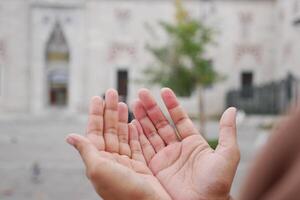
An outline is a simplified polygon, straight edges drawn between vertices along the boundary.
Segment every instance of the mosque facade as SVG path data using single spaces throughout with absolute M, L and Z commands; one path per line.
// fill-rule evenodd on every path
M 164 33 L 158 25 L 159 21 L 174 21 L 174 1 L 170 0 L 32 0 L 0 0 L 0 112 L 27 113 L 40 114 L 57 108 L 66 110 L 71 113 L 86 112 L 90 97 L 96 95 L 102 96 L 107 88 L 116 88 L 124 100 L 130 104 L 136 97 L 136 91 L 142 87 L 149 87 L 158 98 L 159 86 L 148 85 L 142 81 L 146 75 L 143 70 L 151 65 L 153 59 L 145 47 L 147 43 L 167 41 Z M 224 109 L 226 92 L 231 89 L 241 88 L 243 84 L 256 85 L 283 79 L 289 72 L 300 78 L 300 0 L 293 0 L 188 0 L 184 2 L 191 16 L 203 21 L 216 30 L 215 45 L 207 50 L 217 71 L 226 77 L 223 81 L 205 89 L 205 96 L 207 109 L 211 114 L 219 113 Z M 192 114 L 197 108 L 197 96 L 196 92 L 190 97 L 180 97 L 184 107 Z M 155 36 L 149 32 L 149 27 L 155 28 Z

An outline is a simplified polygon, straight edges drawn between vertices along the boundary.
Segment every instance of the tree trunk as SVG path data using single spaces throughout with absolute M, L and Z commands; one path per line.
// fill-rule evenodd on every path
M 206 117 L 205 110 L 204 93 L 203 95 L 204 91 L 204 90 L 202 86 L 200 84 L 198 87 L 198 102 L 199 116 L 200 128 L 200 132 L 205 139 L 206 133 Z

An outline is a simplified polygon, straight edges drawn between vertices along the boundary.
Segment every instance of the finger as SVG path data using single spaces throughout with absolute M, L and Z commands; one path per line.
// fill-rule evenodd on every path
M 108 153 L 103 151 L 101 152 L 97 151 L 96 147 L 87 139 L 81 136 L 77 135 L 71 135 L 67 138 L 67 142 L 74 146 L 79 152 L 86 166 L 86 174 L 93 184 L 98 194 L 105 199 L 118 199 L 115 194 L 119 194 L 124 192 L 124 188 L 132 187 L 130 189 L 132 192 L 138 185 L 136 179 L 136 175 L 133 171 L 126 167 L 123 167 L 119 161 L 127 160 L 125 159 L 121 159 L 117 160 L 113 155 L 111 158 L 106 158 L 105 153 L 108 154 Z M 134 185 L 127 184 L 129 183 L 134 183 Z M 127 180 L 125 181 L 119 181 L 121 180 Z
M 150 119 L 156 128 L 159 134 L 166 144 L 170 144 L 179 141 L 177 137 L 176 132 L 160 109 L 152 95 L 151 95 L 149 90 L 145 89 L 141 89 L 139 92 L 139 97 Z
M 131 153 L 129 145 L 128 136 L 128 108 L 126 104 L 122 102 L 121 101 L 118 105 L 118 114 L 119 118 L 118 129 L 119 149 L 119 154 L 122 155 L 127 155 L 129 158 L 131 155 Z
M 87 169 L 93 168 L 94 164 L 94 160 L 98 157 L 98 152 L 99 152 L 95 146 L 86 138 L 82 136 L 74 134 L 70 134 L 67 138 L 66 141 L 71 145 L 76 148 L 79 153 L 80 153 L 81 157 L 85 164 Z
M 134 114 L 136 118 L 140 123 L 146 136 L 155 150 L 157 152 L 164 148 L 165 146 L 164 142 L 157 132 L 157 131 L 151 121 L 148 117 L 141 102 L 138 99 L 134 104 Z
M 104 132 L 105 146 L 105 150 L 112 153 L 119 153 L 119 141 L 117 133 L 118 127 L 118 94 L 115 90 L 111 89 L 110 89 L 106 92 L 105 99 L 104 122 Z
M 155 151 L 153 147 L 150 143 L 146 136 L 144 134 L 142 128 L 140 124 L 137 120 L 133 120 L 132 122 L 136 127 L 138 132 L 140 145 L 141 146 L 144 157 L 147 163 L 148 164 L 149 164 L 155 154 Z
M 163 88 L 161 91 L 161 95 L 164 102 L 173 121 L 182 140 L 183 139 L 192 135 L 199 134 L 198 130 L 196 128 L 193 123 L 179 103 L 176 96 L 172 90 L 168 88 Z M 203 138 L 202 137 L 202 142 L 207 143 Z
M 139 138 L 138 133 L 136 126 L 134 126 L 131 122 L 129 125 L 130 140 L 131 156 L 132 159 L 142 162 L 146 164 L 146 160 L 144 158 L 141 147 L 139 142 Z
M 216 152 L 229 156 L 230 157 L 237 156 L 239 155 L 234 155 L 239 153 L 238 150 L 237 140 L 236 127 L 236 108 L 231 107 L 226 110 L 223 114 L 220 121 L 219 143 L 217 147 Z
M 91 99 L 89 111 L 89 116 L 87 128 L 87 138 L 89 138 L 92 143 L 100 150 L 104 150 L 105 148 L 104 140 L 103 135 L 103 122 L 104 106 L 104 102 L 101 97 L 96 96 Z

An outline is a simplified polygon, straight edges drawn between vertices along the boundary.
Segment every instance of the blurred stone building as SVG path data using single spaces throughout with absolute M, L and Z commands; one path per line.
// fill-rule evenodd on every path
M 162 42 L 167 39 L 158 25 L 158 21 L 165 20 L 173 20 L 174 10 L 173 1 L 168 0 L 21 0 L 0 0 L 0 112 L 26 112 L 39 114 L 46 112 L 52 108 L 64 108 L 70 112 L 75 113 L 86 111 L 90 96 L 103 95 L 106 89 L 112 87 L 118 89 L 120 93 L 129 103 L 135 98 L 137 89 L 146 85 L 139 81 L 145 76 L 142 72 L 151 62 L 152 58 L 145 49 L 145 44 L 151 42 Z M 206 104 L 211 114 L 221 112 L 224 108 L 225 94 L 230 89 L 278 80 L 290 73 L 300 77 L 300 56 L 300 0 L 189 0 L 184 2 L 191 15 L 203 20 L 217 30 L 216 43 L 207 53 L 211 57 L 215 67 L 220 73 L 226 76 L 226 80 L 206 89 Z M 191 112 L 197 107 L 196 94 L 191 97 L 182 98 L 183 105 Z M 157 28 L 156 34 L 150 34 L 149 26 Z M 150 87 L 158 97 L 159 91 L 158 87 Z

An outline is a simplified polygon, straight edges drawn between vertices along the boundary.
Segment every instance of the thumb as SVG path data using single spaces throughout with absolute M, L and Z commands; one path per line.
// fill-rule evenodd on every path
M 80 153 L 81 157 L 85 164 L 87 168 L 92 167 L 90 166 L 94 163 L 93 162 L 97 156 L 98 151 L 96 147 L 86 138 L 82 136 L 75 134 L 70 134 L 66 139 L 67 142 L 71 145 Z
M 236 119 L 236 112 L 237 112 L 236 108 L 232 107 L 226 110 L 223 114 L 220 121 L 219 143 L 217 147 L 216 152 L 223 154 L 225 154 L 225 156 L 233 156 L 235 153 L 239 158 L 239 151 L 237 142 Z

